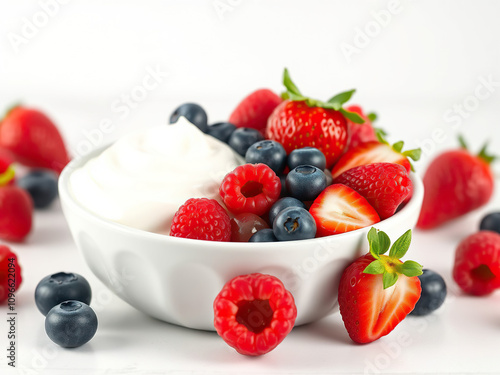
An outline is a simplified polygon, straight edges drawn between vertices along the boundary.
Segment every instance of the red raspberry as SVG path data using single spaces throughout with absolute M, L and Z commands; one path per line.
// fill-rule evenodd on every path
M 281 191 L 281 183 L 280 179 L 271 168 L 264 164 L 247 164 L 240 166 L 225 176 L 220 186 L 219 193 L 228 209 L 235 214 L 242 213 L 252 213 L 260 216 L 266 213 L 270 208 L 279 198 Z
M 297 312 L 293 297 L 278 278 L 270 275 L 255 273 L 232 278 L 223 288 L 214 301 L 214 325 L 217 332 L 224 340 L 228 344 L 241 354 L 255 356 L 267 353 L 279 345 L 292 329 L 296 318 Z
M 0 244 L 0 304 L 6 302 L 8 299 L 9 293 L 11 293 L 18 289 L 22 282 L 21 268 L 18 262 L 17 255 L 11 251 L 12 250 L 8 247 Z M 14 280 L 11 275 L 12 273 L 11 265 L 14 264 Z
M 466 293 L 478 296 L 489 294 L 500 287 L 500 234 L 490 231 L 479 231 L 463 240 L 456 249 L 455 260 L 453 271 L 453 277 L 456 282 Z
M 174 216 L 170 231 L 170 236 L 213 241 L 222 241 L 226 242 L 230 241 L 231 233 L 231 228 L 230 219 L 224 208 L 214 199 L 202 198 L 191 198 L 184 203 L 178 210 Z

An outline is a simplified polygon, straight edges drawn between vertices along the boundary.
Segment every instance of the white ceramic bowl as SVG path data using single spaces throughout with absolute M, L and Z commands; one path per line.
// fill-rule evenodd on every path
M 59 182 L 59 189 L 63 210 L 76 244 L 92 271 L 112 291 L 129 304 L 151 316 L 167 322 L 195 329 L 213 330 L 213 301 L 226 282 L 237 275 L 259 272 L 273 275 L 281 279 L 287 289 L 293 294 L 298 311 L 296 325 L 312 322 L 337 310 L 337 292 L 340 275 L 346 265 L 367 248 L 366 235 L 370 227 L 338 235 L 309 240 L 267 243 L 224 243 L 176 238 L 135 229 L 100 218 L 78 203 L 72 194 L 69 183 L 71 173 L 103 150 L 97 150 L 84 157 L 73 161 L 62 172 Z M 407 230 L 414 227 L 418 218 L 423 196 L 423 186 L 420 178 L 412 173 L 414 188 L 413 197 L 406 206 L 392 217 L 376 224 L 375 228 L 383 230 L 394 240 Z

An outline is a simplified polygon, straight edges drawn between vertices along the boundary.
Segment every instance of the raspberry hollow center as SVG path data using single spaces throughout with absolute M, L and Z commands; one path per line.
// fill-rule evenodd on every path
M 493 280 L 496 276 L 487 265 L 483 264 L 481 264 L 481 265 L 471 270 L 471 274 L 474 279 L 487 282 Z
M 236 317 L 237 322 L 245 326 L 250 331 L 257 334 L 263 331 L 272 322 L 273 314 L 274 313 L 269 303 L 269 300 L 256 299 L 251 301 L 240 301 L 238 304 L 238 310 Z
M 264 186 L 260 183 L 255 181 L 247 181 L 241 188 L 241 194 L 246 197 L 244 198 L 249 198 L 254 197 L 262 193 L 263 187 Z

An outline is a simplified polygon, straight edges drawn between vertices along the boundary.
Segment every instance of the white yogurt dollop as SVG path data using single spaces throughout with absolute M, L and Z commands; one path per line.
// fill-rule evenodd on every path
M 82 167 L 74 171 L 70 177 L 70 184 L 74 196 L 85 207 L 101 217 L 135 228 L 158 233 L 168 233 L 175 212 L 187 199 L 203 197 L 219 199 L 218 189 L 224 176 L 242 163 L 242 159 L 226 144 L 202 132 L 182 116 L 177 123 L 155 127 L 131 134 L 119 140 L 95 158 L 90 160 Z

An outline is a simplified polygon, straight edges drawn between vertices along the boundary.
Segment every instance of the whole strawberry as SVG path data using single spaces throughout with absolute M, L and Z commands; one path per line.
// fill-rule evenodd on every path
M 338 299 L 340 311 L 345 326 L 351 339 L 357 343 L 362 344 L 372 342 L 389 333 L 412 311 L 420 297 L 421 288 L 418 276 L 422 274 L 422 266 L 414 261 L 407 261 L 403 263 L 400 259 L 406 254 L 411 242 L 411 229 L 395 241 L 391 248 L 388 256 L 383 254 L 389 249 L 391 242 L 386 233 L 372 228 L 367 235 L 370 246 L 370 253 L 359 258 L 346 268 L 341 277 Z
M 19 264 L 17 256 L 10 248 L 4 245 L 0 245 L 0 304 L 5 303 L 9 297 L 9 293 L 14 293 L 18 289 L 22 282 L 21 270 L 21 266 Z
M 0 147 L 4 148 L 11 152 L 17 161 L 27 166 L 52 169 L 59 174 L 64 167 L 70 160 L 62 137 L 54 123 L 44 114 L 38 110 L 17 106 L 10 110 L 5 117 L 0 123 Z
M 366 142 L 377 141 L 377 138 L 375 130 L 372 125 L 372 122 L 376 120 L 377 116 L 373 113 L 365 114 L 360 106 L 356 105 L 352 105 L 346 108 L 348 111 L 357 113 L 365 121 L 361 124 L 356 123 L 347 119 L 348 133 L 348 142 L 346 150 L 356 147 L 360 144 Z
M 230 115 L 229 122 L 237 127 L 252 128 L 261 131 L 263 134 L 267 125 L 267 121 L 273 110 L 283 101 L 280 97 L 269 89 L 258 89 L 243 99 Z
M 407 171 L 404 167 L 398 164 L 390 163 L 373 163 L 352 168 L 346 171 L 336 178 L 333 182 L 346 185 L 355 190 L 366 199 L 379 215 L 381 220 L 383 220 L 393 215 L 404 200 L 405 201 L 412 191 L 412 183 Z
M 284 96 L 287 100 L 280 104 L 269 117 L 266 132 L 267 137 L 282 144 L 288 154 L 295 149 L 311 146 L 320 149 L 326 157 L 327 168 L 331 167 L 344 151 L 348 140 L 347 125 L 346 118 L 354 122 L 363 123 L 364 121 L 358 114 L 347 111 L 341 107 L 353 94 L 355 90 L 342 93 L 331 98 L 328 102 L 324 102 L 303 96 L 291 79 L 285 68 L 283 82 L 287 90 Z
M 494 178 L 489 164 L 496 158 L 488 155 L 485 146 L 477 156 L 468 151 L 463 139 L 459 139 L 463 148 L 445 152 L 436 157 L 429 165 L 423 177 L 424 191 L 424 197 L 417 227 L 423 229 L 429 229 L 437 227 L 482 206 L 488 202 L 492 195 L 494 187 Z

